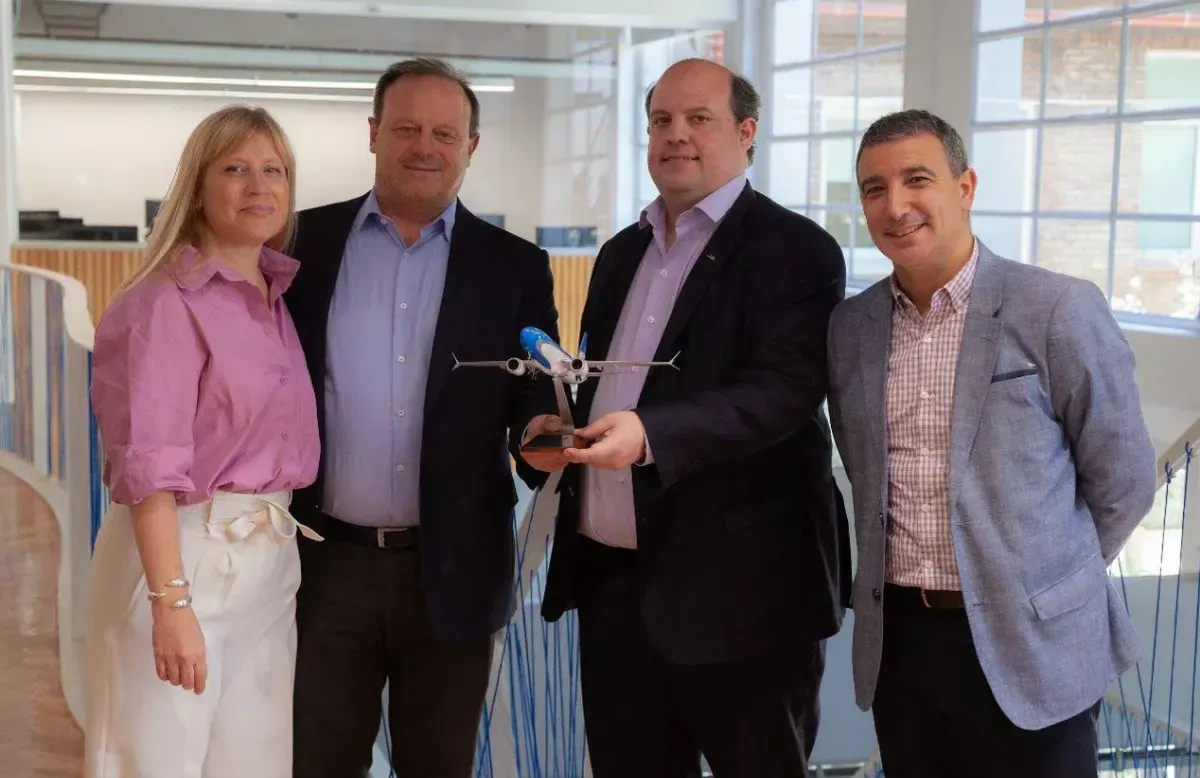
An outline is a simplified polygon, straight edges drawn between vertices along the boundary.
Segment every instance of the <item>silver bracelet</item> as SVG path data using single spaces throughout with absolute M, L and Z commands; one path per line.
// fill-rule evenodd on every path
M 183 576 L 179 576 L 168 581 L 164 585 L 165 588 L 180 588 L 190 586 L 190 582 Z M 148 591 L 148 600 L 152 603 L 167 596 L 167 592 L 162 592 Z

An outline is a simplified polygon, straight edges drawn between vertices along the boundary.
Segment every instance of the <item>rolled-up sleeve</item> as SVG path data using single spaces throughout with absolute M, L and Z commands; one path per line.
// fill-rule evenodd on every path
M 156 491 L 190 492 L 195 488 L 190 475 L 194 454 L 193 436 L 200 375 L 205 363 L 205 352 L 179 288 L 166 277 L 152 276 L 114 301 L 97 326 L 91 382 L 91 398 L 105 452 L 105 479 L 114 502 L 132 506 Z

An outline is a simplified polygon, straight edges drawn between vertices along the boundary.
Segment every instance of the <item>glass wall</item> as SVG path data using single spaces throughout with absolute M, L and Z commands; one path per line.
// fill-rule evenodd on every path
M 775 200 L 821 223 L 843 245 L 851 278 L 859 284 L 875 280 L 890 272 L 890 263 L 876 250 L 863 221 L 857 192 L 854 159 L 861 133 L 877 118 L 902 107 L 906 0 L 879 2 L 872 0 L 776 0 L 771 7 L 771 86 L 766 98 L 769 102 L 769 126 L 763 128 L 770 142 L 767 193 Z
M 1116 0 L 990 0 L 979 4 L 972 134 L 974 162 L 982 180 L 974 214 L 976 232 L 998 253 L 1093 281 L 1108 293 L 1115 311 L 1173 324 L 1194 322 L 1200 309 L 1200 186 L 1200 154 L 1196 153 L 1200 118 L 1200 3 L 1124 3 Z

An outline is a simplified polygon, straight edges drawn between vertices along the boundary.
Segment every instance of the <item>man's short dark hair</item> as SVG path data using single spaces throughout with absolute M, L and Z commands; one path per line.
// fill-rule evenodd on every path
M 477 97 L 463 73 L 453 66 L 443 60 L 427 57 L 421 57 L 398 62 L 392 65 L 381 75 L 377 82 L 374 93 L 373 116 L 377 122 L 382 119 L 384 97 L 387 91 L 396 81 L 406 76 L 433 76 L 453 81 L 461 87 L 470 105 L 470 116 L 469 135 L 473 137 L 479 134 L 479 123 L 480 105 Z
M 856 169 L 864 150 L 874 146 L 927 134 L 936 136 L 943 146 L 951 172 L 956 179 L 968 169 L 968 157 L 963 139 L 953 126 L 941 118 L 925 110 L 911 109 L 886 115 L 872 123 L 863 135 L 856 158 Z
M 761 107 L 761 97 L 752 83 L 744 77 L 730 70 L 731 82 L 731 108 L 736 124 L 739 125 L 748 118 L 753 118 L 757 123 Z M 652 98 L 657 81 L 647 89 L 644 105 L 647 118 L 649 118 Z M 749 163 L 753 163 L 756 143 L 752 144 L 747 154 Z

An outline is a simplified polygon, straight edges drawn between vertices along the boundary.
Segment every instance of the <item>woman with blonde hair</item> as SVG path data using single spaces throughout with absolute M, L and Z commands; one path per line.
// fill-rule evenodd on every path
M 106 454 L 104 476 L 114 503 L 100 529 L 93 556 L 87 613 L 85 776 L 89 778 L 290 778 L 292 771 L 292 689 L 295 660 L 295 599 L 300 573 L 295 533 L 311 534 L 288 514 L 291 491 L 314 481 L 320 457 L 315 398 L 292 320 L 280 297 L 297 273 L 299 263 L 284 254 L 294 231 L 294 157 L 283 131 L 265 110 L 233 105 L 208 116 L 193 130 L 149 239 L 145 261 L 105 312 L 96 330 L 91 394 Z

